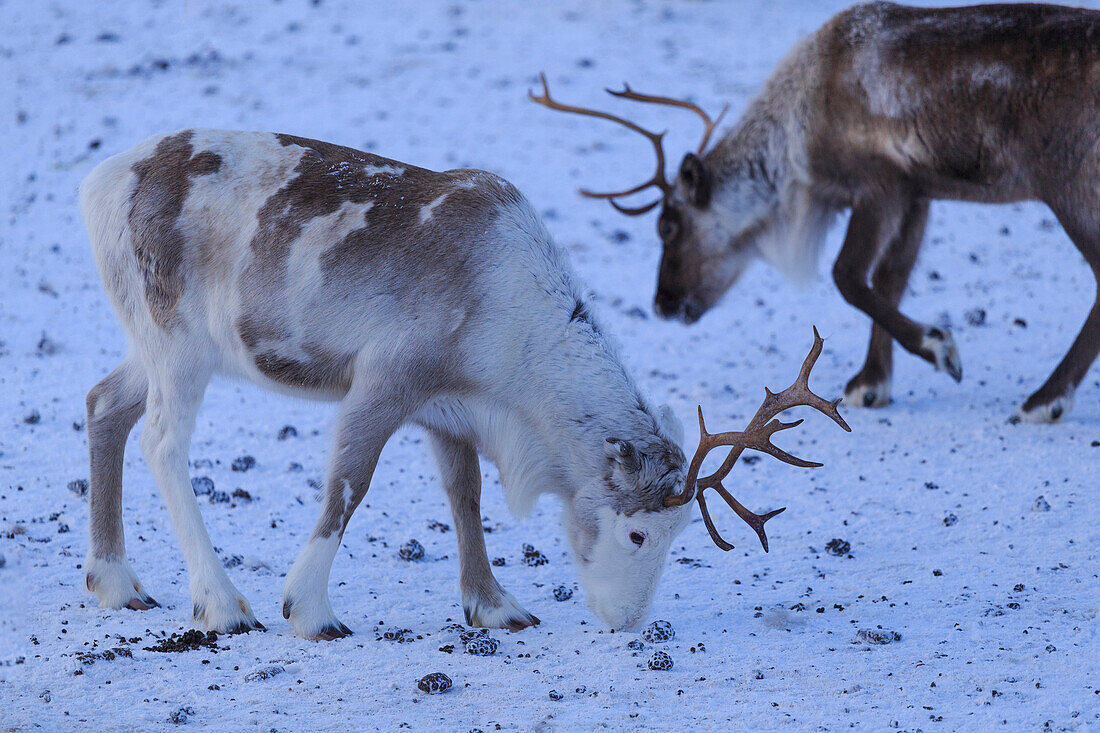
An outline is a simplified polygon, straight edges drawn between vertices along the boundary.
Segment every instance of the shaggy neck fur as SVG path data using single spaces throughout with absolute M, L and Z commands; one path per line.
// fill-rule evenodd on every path
M 782 61 L 734 128 L 724 136 L 704 158 L 714 178 L 713 206 L 734 221 L 743 220 L 744 213 L 731 208 L 745 206 L 744 192 L 734 196 L 734 187 L 750 187 L 759 212 L 758 220 L 748 225 L 757 232 L 754 239 L 759 254 L 786 277 L 797 284 L 805 284 L 816 274 L 818 253 L 835 210 L 812 187 L 807 146 L 808 113 L 810 98 L 817 83 L 818 72 L 812 60 L 818 55 L 816 38 L 812 36 L 794 47 Z

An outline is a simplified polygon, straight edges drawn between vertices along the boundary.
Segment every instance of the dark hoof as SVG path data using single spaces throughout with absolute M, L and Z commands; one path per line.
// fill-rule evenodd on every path
M 512 632 L 517 632 L 529 627 L 537 626 L 541 623 L 540 619 L 528 613 L 524 618 L 509 618 L 502 627 Z
M 341 622 L 337 625 L 331 625 L 324 628 L 312 638 L 320 641 L 331 641 L 342 638 L 348 637 L 353 635 L 353 631 Z
M 151 596 L 143 595 L 142 596 L 133 598 L 124 606 L 132 610 L 142 611 L 160 607 L 159 603 L 154 600 Z
M 282 607 L 282 614 L 283 618 L 289 620 L 291 613 L 292 605 L 289 600 L 284 600 Z
M 247 634 L 254 630 L 264 632 L 267 630 L 265 626 L 257 620 L 253 620 L 249 621 L 243 621 L 233 628 L 225 632 L 230 635 L 242 634 Z

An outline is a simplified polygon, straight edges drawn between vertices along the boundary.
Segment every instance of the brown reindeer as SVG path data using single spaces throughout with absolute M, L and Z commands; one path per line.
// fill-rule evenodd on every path
M 750 261 L 759 255 L 790 276 L 805 276 L 814 272 L 817 254 L 831 218 L 845 207 L 852 211 L 846 236 L 832 273 L 843 298 L 873 318 L 867 362 L 846 387 L 846 403 L 876 408 L 890 402 L 893 340 L 959 381 L 963 373 L 951 332 L 914 321 L 897 310 L 921 244 L 932 198 L 995 203 L 1038 199 L 1049 206 L 1100 279 L 1100 12 L 1046 5 L 995 5 L 924 10 L 882 2 L 856 6 L 837 15 L 799 44 L 784 58 L 737 124 L 710 149 L 687 154 L 674 181 L 665 180 L 661 137 L 617 117 L 556 103 L 547 90 L 534 100 L 552 108 L 611 119 L 647 135 L 658 150 L 659 170 L 647 184 L 617 193 L 587 195 L 607 198 L 622 213 L 636 215 L 662 204 L 657 230 L 664 246 L 654 307 L 661 316 L 693 323 L 734 284 Z M 1100 294 L 1075 342 L 1044 385 L 1027 399 L 1011 421 L 1053 422 L 1070 411 L 1074 392 L 1100 350 Z M 662 197 L 646 207 L 623 207 L 615 199 L 654 186 Z M 714 124 L 698 107 L 666 98 L 635 94 L 628 89 L 617 95 L 637 100 L 685 106 L 704 117 L 708 138 Z

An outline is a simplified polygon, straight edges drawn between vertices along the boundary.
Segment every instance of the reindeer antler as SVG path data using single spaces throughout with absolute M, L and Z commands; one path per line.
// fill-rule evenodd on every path
M 580 189 L 582 196 L 607 200 L 615 209 L 624 214 L 634 216 L 646 213 L 658 205 L 661 199 L 639 207 L 625 207 L 616 202 L 617 198 L 634 194 L 653 186 L 662 191 L 662 197 L 670 193 L 673 187 L 665 178 L 665 157 L 662 141 L 667 131 L 655 133 L 623 118 L 601 111 L 563 104 L 551 98 L 545 74 L 539 73 L 544 94 L 537 96 L 529 90 L 528 96 L 531 100 L 550 109 L 604 119 L 620 124 L 646 137 L 654 147 L 657 160 L 655 174 L 645 182 L 626 190 L 614 192 L 596 192 Z M 664 97 L 636 93 L 625 83 L 622 91 L 605 90 L 611 95 L 636 101 L 674 106 L 693 111 L 702 118 L 706 126 L 704 136 L 698 150 L 699 155 L 703 152 L 715 127 L 728 109 L 728 104 L 713 121 L 702 109 L 690 102 Z
M 706 526 L 715 543 L 724 550 L 734 549 L 718 533 L 710 516 L 703 493 L 708 488 L 714 488 L 743 520 L 756 531 L 766 553 L 769 549 L 764 527 L 765 522 L 784 511 L 785 507 L 759 516 L 743 506 L 722 486 L 722 481 L 730 472 L 745 448 L 766 453 L 786 463 L 801 467 L 818 467 L 823 464 L 800 459 L 770 443 L 771 436 L 780 431 L 792 428 L 802 423 L 802 419 L 787 423 L 772 418 L 790 408 L 801 405 L 810 406 L 829 417 L 847 432 L 852 431 L 838 412 L 839 399 L 830 402 L 813 393 L 808 386 L 809 375 L 822 350 L 823 340 L 814 326 L 814 343 L 803 364 L 797 379 L 790 387 L 777 394 L 766 388 L 764 401 L 744 431 L 710 434 L 706 429 L 701 408 L 699 407 L 700 444 L 690 464 L 684 492 L 666 497 L 665 507 L 682 506 L 696 497 Z M 717 471 L 706 477 L 698 478 L 698 474 L 707 453 L 720 446 L 732 446 L 731 451 Z

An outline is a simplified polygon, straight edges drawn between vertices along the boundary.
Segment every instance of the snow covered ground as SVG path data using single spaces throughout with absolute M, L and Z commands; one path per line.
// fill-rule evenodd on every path
M 124 340 L 102 292 L 76 206 L 75 186 L 97 161 L 154 133 L 194 126 L 271 130 L 330 140 L 434 169 L 475 166 L 501 173 L 527 194 L 587 281 L 632 370 L 654 400 L 672 403 L 694 439 L 694 405 L 704 404 L 712 428 L 738 427 L 756 407 L 764 385 L 783 388 L 796 373 L 816 323 L 828 340 L 814 382 L 819 392 L 836 395 L 863 360 L 869 322 L 843 302 L 827 279 L 801 292 L 757 265 L 723 304 L 691 329 L 653 319 L 651 305 L 658 254 L 652 216 L 629 220 L 574 193 L 577 185 L 618 186 L 650 175 L 646 143 L 607 124 L 549 112 L 524 99 L 544 68 L 561 100 L 612 108 L 670 130 L 670 158 L 696 143 L 698 124 L 690 115 L 614 102 L 600 91 L 628 79 L 639 90 L 690 96 L 712 110 L 728 100 L 737 114 L 787 47 L 844 5 L 834 0 L 754 2 L 333 2 L 116 2 L 0 0 L 0 123 L 6 146 L 0 173 L 0 703 L 0 730 L 127 730 L 172 727 L 171 717 L 222 730 L 344 730 L 833 729 L 1096 729 L 1100 723 L 1097 469 L 1100 465 L 1100 368 L 1092 369 L 1065 424 L 1039 427 L 1006 425 L 1013 408 L 1044 380 L 1078 331 L 1094 292 L 1089 270 L 1044 207 L 935 204 L 925 251 L 904 306 L 915 318 L 952 324 L 967 372 L 961 386 L 899 352 L 894 405 L 879 411 L 846 410 L 850 436 L 815 414 L 785 442 L 793 451 L 827 464 L 812 473 L 764 459 L 735 468 L 736 493 L 752 508 L 789 507 L 769 525 L 770 555 L 731 513 L 719 521 L 738 549 L 720 553 L 697 519 L 675 544 L 652 616 L 674 624 L 675 640 L 632 651 L 635 634 L 610 633 L 585 609 L 582 591 L 559 603 L 551 591 L 578 583 L 551 499 L 524 522 L 508 517 L 492 465 L 484 464 L 487 541 L 501 582 L 544 623 L 516 634 L 494 630 L 501 648 L 490 658 L 467 655 L 444 625 L 461 620 L 454 535 L 430 523 L 451 521 L 426 444 L 417 431 L 403 431 L 388 446 L 367 499 L 351 523 L 333 571 L 332 603 L 356 636 L 327 644 L 296 639 L 278 612 L 282 579 L 316 518 L 333 407 L 279 398 L 247 385 L 217 382 L 210 389 L 192 449 L 193 475 L 253 497 L 202 505 L 211 536 L 269 632 L 217 639 L 220 651 L 146 652 L 164 636 L 190 628 L 186 574 L 160 498 L 132 436 L 126 462 L 125 517 L 129 552 L 146 587 L 164 606 L 147 612 L 99 611 L 81 585 L 88 504 L 67 486 L 87 476 L 83 395 L 122 358 Z M 415 682 L 435 670 L 455 680 L 448 694 L 425 696 Z M 426 547 L 426 561 L 404 563 L 396 549 L 414 537 Z M 660 673 L 645 666 L 656 647 L 669 652 L 676 667 Z M 520 563 L 525 542 L 550 558 L 539 568 Z M 863 642 L 863 630 L 900 635 L 883 646 Z M 409 644 L 380 638 L 401 627 L 411 631 Z M 833 538 L 851 543 L 842 556 L 825 551 Z M 247 473 L 230 469 L 245 454 L 257 461 Z M 971 326 L 963 315 L 980 307 L 985 325 Z

